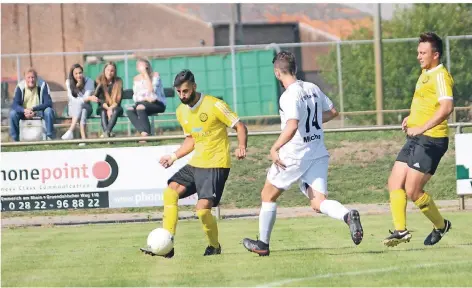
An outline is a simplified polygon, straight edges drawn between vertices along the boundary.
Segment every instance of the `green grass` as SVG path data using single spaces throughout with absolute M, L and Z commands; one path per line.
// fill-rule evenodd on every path
M 440 243 L 433 247 L 425 247 L 422 242 L 431 229 L 429 221 L 420 213 L 413 213 L 408 215 L 408 226 L 413 232 L 412 242 L 388 249 L 381 244 L 391 226 L 391 215 L 372 215 L 363 217 L 365 236 L 363 242 L 358 246 L 353 245 L 345 223 L 326 217 L 315 217 L 280 219 L 276 222 L 271 244 L 271 257 L 260 257 L 245 250 L 240 243 L 242 237 L 255 237 L 258 232 L 258 219 L 223 220 L 219 222 L 220 239 L 223 249 L 223 255 L 203 257 L 203 251 L 207 244 L 199 222 L 194 220 L 179 222 L 175 243 L 176 255 L 173 259 L 145 256 L 137 250 L 143 246 L 148 232 L 161 224 L 154 223 L 20 228 L 2 228 L 2 286 L 212 286 L 253 286 L 276 282 L 286 286 L 469 286 L 472 267 L 472 231 L 470 227 L 471 212 L 449 212 L 443 214 L 452 221 L 453 229 Z
M 326 133 L 326 145 L 331 155 L 328 183 L 329 196 L 343 203 L 377 203 L 388 202 L 387 180 L 394 161 L 405 140 L 404 133 L 397 131 L 381 131 L 377 132 Z M 248 158 L 242 161 L 238 161 L 233 158 L 233 166 L 223 195 L 221 204 L 223 208 L 257 207 L 260 203 L 260 193 L 266 177 L 266 172 L 271 164 L 268 152 L 277 136 L 250 136 L 248 146 Z M 456 199 L 455 168 L 454 132 L 451 128 L 450 146 L 449 150 L 443 158 L 435 175 L 426 186 L 426 190 L 432 194 L 435 199 Z M 279 205 L 287 207 L 306 205 L 306 198 L 298 191 L 298 185 L 294 185 L 280 197 Z M 5 147 L 3 151 L 15 151 L 53 149 L 85 149 L 110 146 L 102 144 L 95 144 L 80 148 L 76 145 L 20 147 Z M 67 211 L 2 212 L 2 217 L 8 217 L 22 215 L 56 215 L 90 213 L 90 210 L 71 210 Z M 94 210 L 93 213 L 125 212 L 143 212 L 156 211 L 155 206 L 145 208 L 117 209 L 108 209 Z M 176 141 L 171 140 L 144 144 L 148 145 L 162 145 L 172 143 L 180 143 L 180 139 Z M 113 147 L 138 146 L 133 143 L 113 144 Z M 468 127 L 464 132 L 472 132 Z M 235 138 L 232 138 L 235 146 Z

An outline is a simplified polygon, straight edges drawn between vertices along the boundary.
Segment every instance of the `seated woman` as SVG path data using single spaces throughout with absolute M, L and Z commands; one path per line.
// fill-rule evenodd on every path
M 135 104 L 127 109 L 127 114 L 131 122 L 137 131 L 143 136 L 147 136 L 151 134 L 151 129 L 148 117 L 150 115 L 164 112 L 166 108 L 166 100 L 163 87 L 162 82 L 158 73 L 153 71 L 149 61 L 140 57 L 136 64 L 137 70 L 140 74 L 134 77 L 133 92 L 134 92 L 133 97 Z
M 72 119 L 71 125 L 65 134 L 61 138 L 64 140 L 70 140 L 74 138 L 73 132 L 80 118 L 80 133 L 82 139 L 86 139 L 86 125 L 87 119 L 92 115 L 92 107 L 90 102 L 96 102 L 98 101 L 97 97 L 91 95 L 94 91 L 94 81 L 91 79 L 83 75 L 83 67 L 79 64 L 74 64 L 70 70 L 68 78 L 65 83 L 69 102 L 68 107 L 69 114 Z
M 101 115 L 101 123 L 103 131 L 103 135 L 100 137 L 113 137 L 114 135 L 112 131 L 119 117 L 123 115 L 123 108 L 121 107 L 121 103 L 123 92 L 123 82 L 121 78 L 116 76 L 116 64 L 113 62 L 108 62 L 104 67 L 103 71 L 96 80 L 97 86 L 95 93 L 99 100 L 100 106 L 97 113 Z

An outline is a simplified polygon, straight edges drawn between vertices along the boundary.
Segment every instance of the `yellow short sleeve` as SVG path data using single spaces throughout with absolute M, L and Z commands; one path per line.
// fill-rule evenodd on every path
M 231 110 L 229 106 L 223 101 L 219 101 L 215 102 L 213 110 L 217 118 L 227 126 L 230 127 L 234 127 L 234 126 L 239 120 L 239 118 L 237 114 Z
M 453 97 L 453 81 L 451 77 L 447 74 L 443 72 L 439 72 L 436 76 L 436 94 L 438 98 L 438 102 L 439 101 L 447 99 L 452 99 Z

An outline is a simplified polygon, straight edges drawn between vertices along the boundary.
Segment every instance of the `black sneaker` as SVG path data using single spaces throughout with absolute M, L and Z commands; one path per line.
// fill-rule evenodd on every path
M 205 250 L 204 254 L 202 255 L 205 256 L 216 255 L 221 254 L 221 246 L 220 244 L 218 248 L 216 248 L 212 246 L 208 246 Z
M 388 231 L 392 234 L 384 240 L 383 243 L 385 246 L 392 247 L 396 246 L 401 243 L 404 243 L 409 242 L 412 236 L 408 230 L 401 231 L 395 230 L 394 232 Z
M 352 210 L 347 213 L 347 219 L 346 223 L 348 224 L 350 231 L 352 240 L 356 245 L 360 244 L 363 238 L 363 229 L 360 220 L 360 216 L 358 211 L 356 210 Z
M 253 240 L 248 238 L 244 238 L 243 241 L 243 246 L 249 251 L 257 254 L 260 256 L 269 256 L 270 252 L 269 248 L 269 244 L 267 244 L 261 241 L 257 240 Z
M 439 242 L 446 233 L 452 228 L 451 223 L 449 220 L 444 220 L 445 226 L 443 229 L 435 229 L 435 227 L 429 235 L 428 235 L 424 241 L 424 245 L 431 246 L 429 245 L 434 245 Z
M 174 248 L 168 253 L 167 254 L 162 256 L 160 255 L 158 255 L 154 253 L 148 248 L 140 248 L 140 251 L 146 254 L 146 255 L 155 256 L 160 256 L 166 258 L 172 258 L 174 255 Z

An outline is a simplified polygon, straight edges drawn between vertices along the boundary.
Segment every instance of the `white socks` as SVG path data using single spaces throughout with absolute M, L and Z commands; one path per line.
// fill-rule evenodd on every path
M 259 240 L 269 245 L 270 237 L 275 221 L 276 217 L 277 203 L 273 202 L 262 202 L 262 204 L 259 217 L 259 235 L 260 239 Z
M 324 200 L 320 205 L 320 211 L 324 214 L 335 219 L 341 220 L 344 221 L 344 215 L 350 211 L 342 205 L 342 204 L 337 201 L 333 200 Z
M 277 203 L 273 202 L 262 202 L 259 218 L 259 240 L 269 245 L 271 233 L 276 219 Z M 333 200 L 324 200 L 320 206 L 320 211 L 324 214 L 335 219 L 339 220 L 344 221 L 344 216 L 350 211 L 337 201 Z

